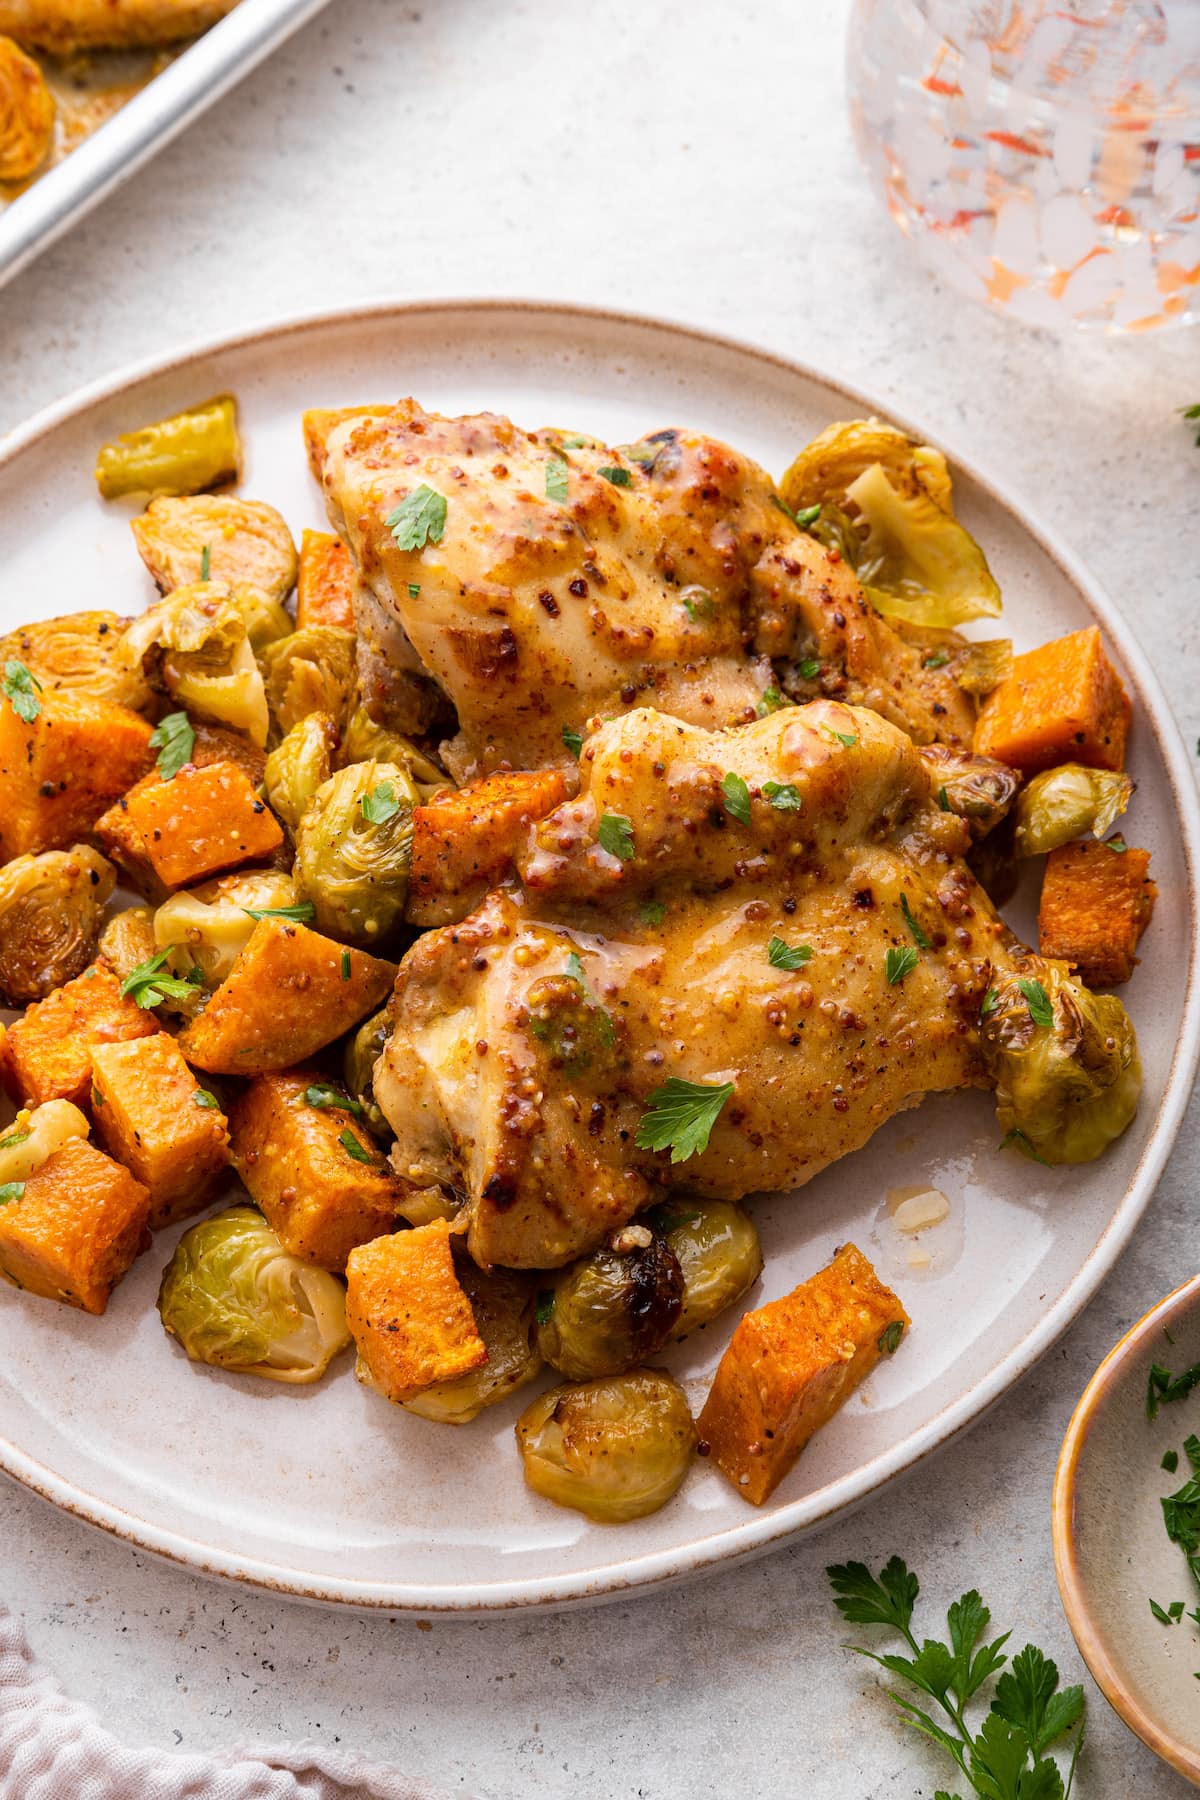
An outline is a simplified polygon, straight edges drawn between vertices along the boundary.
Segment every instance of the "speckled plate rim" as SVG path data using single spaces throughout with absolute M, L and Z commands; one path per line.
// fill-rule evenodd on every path
M 256 1558 L 242 1558 L 152 1524 L 63 1478 L 0 1436 L 0 1470 L 75 1516 L 137 1546 L 193 1569 L 303 1600 L 429 1615 L 497 1612 L 626 1597 L 640 1589 L 668 1584 L 775 1548 L 859 1505 L 938 1450 L 995 1404 L 1041 1357 L 1081 1312 L 1115 1264 L 1150 1199 L 1181 1124 L 1200 1056 L 1200 914 L 1200 806 L 1184 746 L 1161 686 L 1123 617 L 1067 545 L 943 432 L 931 433 L 891 404 L 823 370 L 730 335 L 629 311 L 538 299 L 471 297 L 411 300 L 376 299 L 355 306 L 284 315 L 237 332 L 193 341 L 173 352 L 136 361 L 54 403 L 0 440 L 0 473 L 20 455 L 73 417 L 143 382 L 182 372 L 192 361 L 355 325 L 402 325 L 405 320 L 468 314 L 576 321 L 582 327 L 636 331 L 740 356 L 822 385 L 843 397 L 856 412 L 878 413 L 919 437 L 931 438 L 997 505 L 1019 517 L 1023 528 L 1061 569 L 1108 634 L 1146 703 L 1146 724 L 1154 733 L 1169 781 L 1188 874 L 1190 911 L 1183 1018 L 1162 1097 L 1141 1157 L 1111 1218 L 1076 1275 L 1035 1327 L 972 1388 L 883 1455 L 859 1464 L 840 1478 L 768 1514 L 749 1516 L 743 1525 L 638 1557 L 619 1557 L 572 1575 L 466 1584 L 355 1581 L 315 1576 Z
M 1183 1742 L 1158 1722 L 1136 1696 L 1116 1659 L 1110 1653 L 1079 1562 L 1075 1524 L 1080 1459 L 1094 1424 L 1126 1376 L 1127 1367 L 1149 1343 L 1200 1302 L 1200 1275 L 1196 1275 L 1157 1303 L 1119 1341 L 1094 1372 L 1071 1417 L 1058 1458 L 1052 1495 L 1052 1536 L 1057 1581 L 1066 1617 L 1082 1657 L 1106 1699 L 1126 1725 L 1159 1757 L 1195 1785 L 1200 1786 L 1200 1750 Z

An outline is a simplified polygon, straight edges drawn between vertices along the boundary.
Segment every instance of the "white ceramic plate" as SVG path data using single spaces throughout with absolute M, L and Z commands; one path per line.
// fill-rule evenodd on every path
M 789 1290 L 849 1238 L 871 1255 L 887 1187 L 928 1179 L 951 1195 L 963 1242 L 957 1262 L 943 1274 L 900 1281 L 915 1326 L 904 1347 L 820 1434 L 766 1507 L 753 1510 L 703 1461 L 668 1508 L 632 1526 L 600 1528 L 527 1493 L 511 1435 L 517 1402 L 452 1430 L 393 1409 L 355 1384 L 348 1358 L 317 1388 L 289 1389 L 194 1367 L 164 1338 L 153 1302 L 176 1233 L 159 1237 L 98 1321 L 5 1289 L 0 1295 L 0 1467 L 79 1516 L 188 1565 L 311 1598 L 388 1608 L 485 1610 L 598 1597 L 677 1577 L 774 1545 L 864 1499 L 977 1417 L 1055 1341 L 1114 1263 L 1154 1188 L 1190 1089 L 1200 1032 L 1195 974 L 1198 817 L 1191 776 L 1161 692 L 1123 622 L 1074 562 L 949 447 L 963 518 L 983 543 L 1006 596 L 1006 629 L 1023 648 L 1099 619 L 1135 697 L 1131 766 L 1139 784 L 1127 834 L 1152 850 L 1160 900 L 1138 972 L 1123 993 L 1140 1030 L 1147 1084 L 1135 1126 L 1099 1164 L 1049 1172 L 998 1146 L 990 1096 L 948 1095 L 891 1122 L 868 1147 L 795 1195 L 756 1204 L 767 1261 L 755 1304 Z M 816 374 L 758 351 L 668 325 L 560 307 L 454 303 L 387 307 L 287 324 L 126 374 L 45 414 L 0 450 L 0 624 L 89 605 L 135 613 L 153 597 L 120 509 L 98 501 L 90 470 L 101 440 L 226 388 L 238 394 L 248 455 L 243 492 L 279 505 L 295 529 L 323 523 L 301 450 L 301 409 L 414 395 L 441 411 L 499 409 L 526 425 L 558 424 L 625 441 L 674 422 L 712 431 L 781 472 L 796 448 L 832 419 L 883 409 Z M 664 1358 L 700 1401 L 728 1333 L 723 1321 Z M 1033 917 L 1028 896 L 1009 916 L 1028 935 Z

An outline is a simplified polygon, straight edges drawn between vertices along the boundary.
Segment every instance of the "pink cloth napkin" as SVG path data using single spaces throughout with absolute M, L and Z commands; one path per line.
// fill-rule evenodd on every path
M 0 1800 L 451 1800 L 447 1793 L 397 1772 L 314 1744 L 263 1747 L 245 1746 L 214 1754 L 183 1754 L 125 1747 L 101 1726 L 91 1709 L 68 1698 L 55 1678 L 35 1660 L 20 1622 L 0 1604 Z M 460 1791 L 455 1800 L 471 1800 Z

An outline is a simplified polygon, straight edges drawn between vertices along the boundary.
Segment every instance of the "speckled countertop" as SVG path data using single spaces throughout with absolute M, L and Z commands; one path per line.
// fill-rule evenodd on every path
M 613 304 L 722 328 L 830 368 L 963 442 L 1083 554 L 1136 626 L 1192 743 L 1200 726 L 1199 456 L 1174 409 L 1200 397 L 1200 340 L 1194 334 L 1119 343 L 1045 338 L 991 317 L 931 281 L 881 214 L 859 175 L 842 104 L 843 1 L 646 0 L 618 10 L 515 0 L 332 0 L 328 12 L 0 296 L 0 429 L 125 360 L 302 306 L 325 307 L 377 295 L 526 294 Z M 1147 1306 L 1193 1271 L 1200 1114 L 1194 1107 L 1154 1203 L 1120 1267 L 1076 1326 L 1003 1406 L 899 1488 L 821 1536 L 755 1564 L 631 1603 L 560 1615 L 433 1625 L 312 1609 L 200 1580 L 144 1557 L 0 1482 L 3 1597 L 24 1613 L 37 1650 L 128 1739 L 194 1748 L 280 1735 L 329 1739 L 498 1800 L 535 1793 L 679 1800 L 701 1793 L 836 1800 L 933 1794 L 947 1773 L 895 1719 L 868 1666 L 847 1655 L 821 1570 L 830 1561 L 905 1553 L 939 1604 L 978 1583 L 1000 1622 L 1043 1643 L 1075 1680 L 1080 1666 L 1056 1597 L 1047 1518 L 1054 1455 L 1074 1401 L 1099 1357 Z M 1078 1789 L 1084 1800 L 1169 1800 L 1190 1790 L 1144 1752 L 1093 1692 L 1092 1724 Z

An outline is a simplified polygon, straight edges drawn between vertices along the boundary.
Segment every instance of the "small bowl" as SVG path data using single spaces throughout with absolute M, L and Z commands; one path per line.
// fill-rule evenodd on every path
M 1195 1785 L 1200 1784 L 1200 1633 L 1186 1613 L 1200 1606 L 1200 1590 L 1179 1547 L 1167 1539 L 1159 1499 L 1181 1487 L 1192 1472 L 1182 1445 L 1188 1433 L 1200 1434 L 1200 1386 L 1180 1402 L 1160 1406 L 1155 1420 L 1147 1419 L 1146 1402 L 1150 1367 L 1157 1362 L 1176 1374 L 1200 1361 L 1200 1274 L 1161 1301 L 1122 1338 L 1094 1374 L 1071 1419 L 1057 1464 L 1052 1505 L 1054 1555 L 1062 1602 L 1077 1645 L 1096 1682 L 1119 1716 L 1155 1753 Z M 1164 1608 L 1182 1598 L 1186 1615 L 1178 1624 L 1163 1625 L 1151 1614 L 1150 1598 Z M 1179 1453 L 1179 1468 L 1172 1474 L 1160 1465 L 1169 1449 Z

